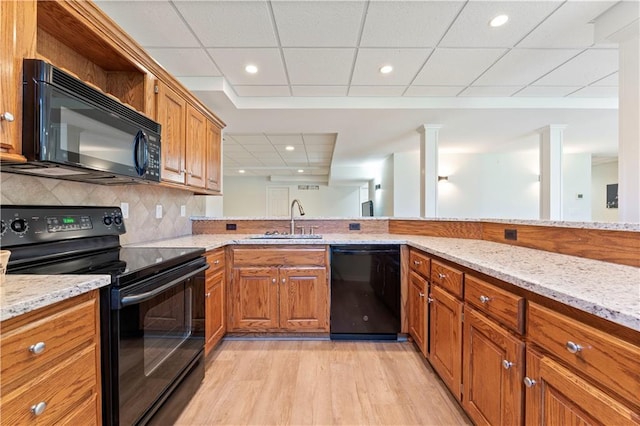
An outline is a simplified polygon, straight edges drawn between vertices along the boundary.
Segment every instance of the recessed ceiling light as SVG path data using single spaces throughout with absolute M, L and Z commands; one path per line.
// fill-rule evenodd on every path
M 288 151 L 292 151 L 295 150 L 295 147 L 293 146 L 287 146 L 284 148 Z
M 391 72 L 392 72 L 393 68 L 391 65 L 384 65 L 386 66 L 382 66 L 379 71 L 383 74 L 387 74 Z
M 241 169 L 237 171 L 240 173 L 243 174 L 245 173 L 245 170 L 243 169 Z
M 506 15 L 502 14 L 497 16 L 490 20 L 489 25 L 492 27 L 498 27 L 503 25 L 508 21 L 509 17 Z
M 300 173 L 304 173 L 304 170 L 302 169 L 298 169 L 297 172 Z
M 250 64 L 245 67 L 245 70 L 247 73 L 254 74 L 258 72 L 258 70 L 257 66 L 253 65 Z

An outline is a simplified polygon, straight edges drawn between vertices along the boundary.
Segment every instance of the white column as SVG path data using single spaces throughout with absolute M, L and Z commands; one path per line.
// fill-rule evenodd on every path
M 423 217 L 437 217 L 437 206 L 438 196 L 437 192 L 438 172 L 438 141 L 440 125 L 432 124 L 426 124 L 419 127 L 417 130 L 420 134 L 420 215 Z
M 608 40 L 619 43 L 619 112 L 618 171 L 618 193 L 619 203 L 618 220 L 622 222 L 640 223 L 640 217 L 640 2 L 632 1 L 619 3 L 597 19 L 595 26 L 596 41 Z
M 562 150 L 564 125 L 550 125 L 542 130 L 540 145 L 540 220 L 562 220 Z

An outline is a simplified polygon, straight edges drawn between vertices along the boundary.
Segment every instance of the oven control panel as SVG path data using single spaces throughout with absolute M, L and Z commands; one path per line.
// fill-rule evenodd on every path
M 0 241 L 3 247 L 9 248 L 13 246 L 78 238 L 114 235 L 118 236 L 126 232 L 121 210 L 117 207 L 83 207 L 61 206 L 3 206 L 1 210 L 0 233 Z

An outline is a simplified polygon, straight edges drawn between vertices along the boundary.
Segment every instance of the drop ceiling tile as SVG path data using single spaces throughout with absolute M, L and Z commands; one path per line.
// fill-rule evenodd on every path
M 213 48 L 208 50 L 214 61 L 227 80 L 233 85 L 288 85 L 279 49 L 273 48 Z M 250 74 L 246 73 L 245 68 L 249 64 L 255 64 L 259 69 L 258 73 L 254 74 Z
M 585 87 L 568 96 L 571 97 L 578 97 L 582 98 L 586 97 L 593 98 L 617 98 L 619 94 L 617 87 L 610 87 L 592 86 L 588 86 L 590 87 Z
M 221 76 L 220 72 L 202 48 L 147 48 L 147 52 L 161 65 L 170 73 L 177 77 L 188 76 Z
M 305 133 L 303 136 L 304 142 L 307 147 L 314 145 L 329 145 L 334 146 L 336 138 L 336 134 L 332 133 L 328 134 L 312 134 Z
M 151 47 L 200 47 L 199 43 L 169 1 L 157 1 L 151 4 L 145 1 L 97 1 L 96 5 L 104 11 L 120 26 L 139 43 L 146 48 Z M 167 31 L 168 27 L 172 31 Z
M 559 1 L 471 1 L 466 3 L 463 9 L 440 43 L 441 47 L 512 47 L 521 40 L 547 16 L 563 2 Z M 509 15 L 509 21 L 501 27 L 493 28 L 489 26 L 489 21 L 494 17 L 501 14 Z
M 271 167 L 285 166 L 284 160 L 280 159 L 271 159 L 261 158 L 261 161 L 264 166 Z
M 517 47 L 573 48 L 586 48 L 594 44 L 594 24 L 591 22 L 618 1 L 567 1 L 522 41 Z
M 255 97 L 286 97 L 290 95 L 289 87 L 284 85 L 265 86 L 255 85 L 235 85 L 234 88 L 235 91 L 238 96 Z
M 230 137 L 238 143 L 243 145 L 247 144 L 256 145 L 258 144 L 271 145 L 271 143 L 267 137 L 263 134 L 226 134 L 225 137 Z
M 619 83 L 619 76 L 618 72 L 616 72 L 593 83 L 592 86 L 615 86 L 617 87 Z
M 330 155 L 333 151 L 333 145 L 307 145 L 306 148 L 307 153 L 311 154 L 312 153 L 319 155 L 321 154 L 327 156 L 325 155 Z
M 363 86 L 368 85 L 381 85 L 385 86 L 404 85 L 408 85 L 418 72 L 433 49 L 359 49 L 357 56 L 351 84 Z M 385 65 L 392 65 L 394 69 L 390 74 L 383 74 L 378 70 Z M 352 95 L 351 90 L 348 94 Z
M 377 1 L 369 3 L 360 46 L 367 47 L 434 47 L 444 34 L 446 30 L 462 7 L 464 3 L 460 2 L 391 1 Z
M 579 49 L 512 49 L 502 57 L 481 76 L 473 84 L 486 86 L 509 85 L 527 85 L 549 72 L 580 53 Z
M 234 153 L 242 152 L 246 152 L 246 149 L 240 145 L 227 143 L 225 141 L 224 145 L 224 149 L 225 153 L 230 155 Z
M 289 76 L 292 85 L 345 85 L 349 84 L 352 64 L 354 59 L 355 49 L 338 48 L 334 49 L 323 48 L 317 49 L 303 49 L 292 48 L 284 50 L 285 61 Z
M 528 86 L 523 89 L 514 95 L 514 97 L 563 97 L 579 89 L 579 86 Z
M 412 85 L 405 92 L 404 96 L 415 96 L 436 97 L 440 97 L 455 96 L 463 90 L 466 86 L 428 86 Z
M 284 47 L 356 47 L 363 16 L 365 2 L 347 1 L 276 1 L 271 2 L 281 44 Z
M 234 166 L 238 164 L 236 160 L 231 157 L 227 156 L 224 156 L 224 165 L 225 167 L 230 166 Z
M 468 85 L 500 57 L 507 49 L 436 49 L 424 67 L 417 76 L 413 83 L 414 85 L 443 86 L 451 86 Z
M 179 1 L 174 3 L 183 16 L 205 47 L 277 47 L 277 41 L 267 1 L 253 1 Z
M 351 86 L 349 92 L 349 96 L 359 96 L 366 97 L 370 96 L 391 97 L 397 97 L 402 96 L 406 86 L 375 86 Z
M 346 96 L 347 94 L 348 86 L 292 86 L 292 90 L 293 96 L 311 97 L 326 96 Z
M 589 49 L 574 58 L 535 82 L 534 85 L 549 86 L 562 86 L 577 85 L 586 86 L 618 70 L 618 51 L 607 49 Z
M 521 89 L 521 86 L 472 86 L 465 89 L 459 96 L 468 97 L 508 97 L 512 95 L 516 92 Z
M 258 167 L 262 165 L 260 159 L 253 157 L 255 158 L 250 158 L 242 159 L 241 163 L 240 163 L 242 167 Z
M 248 144 L 244 144 L 243 147 L 249 152 L 254 153 L 252 154 L 257 154 L 261 157 L 266 153 L 276 153 L 276 152 L 275 148 L 271 145 L 261 144 L 254 144 L 256 145 Z
M 274 160 L 283 161 L 282 157 L 279 153 L 274 150 L 273 152 L 261 152 L 260 151 L 259 156 L 261 160 Z
M 254 158 L 254 155 L 248 151 L 245 150 L 241 151 L 228 152 L 228 157 L 232 158 L 236 161 L 241 161 L 241 160 Z
M 303 146 L 304 144 L 302 134 L 268 134 L 267 137 L 270 142 L 275 146 L 281 146 L 284 150 L 284 147 L 288 145 L 297 146 Z

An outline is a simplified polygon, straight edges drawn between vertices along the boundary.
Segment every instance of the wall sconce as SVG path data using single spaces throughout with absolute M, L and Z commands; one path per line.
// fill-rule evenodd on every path
M 448 181 L 449 177 L 447 176 L 438 176 L 438 182 L 444 181 Z
M 376 189 L 374 190 L 379 190 L 381 189 L 381 185 L 380 184 L 376 184 L 374 188 Z

